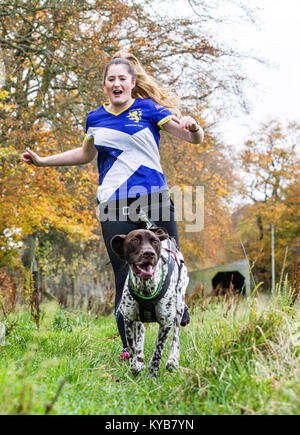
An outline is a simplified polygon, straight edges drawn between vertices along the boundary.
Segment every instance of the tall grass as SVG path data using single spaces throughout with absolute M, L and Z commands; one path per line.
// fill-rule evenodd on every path
M 135 414 L 185 415 L 202 414 L 300 414 L 300 332 L 299 307 L 290 305 L 290 294 L 286 287 L 274 297 L 252 295 L 249 299 L 211 300 L 205 299 L 193 309 L 191 325 L 181 329 L 181 347 L 180 368 L 171 374 L 165 370 L 164 365 L 168 356 L 169 342 L 165 351 L 162 365 L 157 378 L 153 380 L 146 371 L 134 378 L 129 371 L 128 364 L 120 361 L 121 346 L 113 316 L 97 318 L 88 314 L 61 310 L 53 303 L 42 306 L 39 331 L 25 310 L 10 315 L 5 321 L 7 334 L 5 346 L 0 348 L 0 414 L 7 414 Z M 154 349 L 157 332 L 157 325 L 151 324 L 146 329 L 145 357 L 148 361 Z

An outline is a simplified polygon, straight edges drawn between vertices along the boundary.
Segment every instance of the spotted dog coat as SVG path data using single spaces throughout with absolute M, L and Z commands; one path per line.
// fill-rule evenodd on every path
M 112 249 L 122 259 L 128 262 L 130 268 L 124 287 L 122 298 L 119 309 L 124 318 L 126 335 L 131 354 L 130 367 L 132 373 L 136 374 L 145 368 L 144 359 L 144 342 L 145 328 L 141 320 L 139 304 L 133 297 L 129 287 L 130 278 L 135 289 L 145 298 L 150 297 L 155 293 L 161 280 L 163 284 L 168 274 L 168 258 L 170 254 L 169 245 L 169 237 L 164 229 L 159 228 L 148 230 L 138 230 L 130 232 L 127 236 L 123 235 L 114 236 L 111 242 Z M 173 255 L 177 256 L 174 268 L 167 291 L 155 306 L 155 313 L 159 328 L 156 348 L 148 366 L 151 376 L 156 376 L 160 366 L 164 347 L 172 326 L 174 326 L 170 355 L 165 366 L 170 371 L 178 366 L 180 348 L 179 337 L 179 329 L 184 309 L 184 297 L 188 282 L 187 269 L 184 264 L 182 254 L 178 251 Z M 147 267 L 139 266 L 143 261 L 147 262 Z

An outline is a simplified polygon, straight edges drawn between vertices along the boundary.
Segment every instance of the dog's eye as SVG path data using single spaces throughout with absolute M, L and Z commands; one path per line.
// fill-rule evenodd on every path
M 138 239 L 132 239 L 131 242 L 131 244 L 136 245 L 138 243 Z
M 153 239 L 152 242 L 152 244 L 156 245 L 160 243 L 159 242 L 157 239 Z

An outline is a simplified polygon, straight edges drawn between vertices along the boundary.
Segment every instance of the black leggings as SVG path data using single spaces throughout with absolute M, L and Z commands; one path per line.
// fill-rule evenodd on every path
M 118 328 L 124 348 L 126 348 L 127 344 L 124 326 L 124 322 L 123 317 L 118 309 L 120 303 L 125 282 L 128 272 L 128 264 L 120 259 L 112 250 L 110 244 L 111 239 L 117 234 L 124 234 L 126 235 L 131 231 L 141 228 L 140 222 L 131 221 L 129 218 L 127 221 L 113 220 L 107 220 L 101 223 L 103 236 L 107 251 L 114 271 L 116 292 L 115 297 L 115 313 Z M 167 230 L 169 235 L 175 239 L 179 248 L 178 230 L 174 210 L 174 203 L 169 199 L 166 203 L 165 201 L 160 201 L 158 206 L 160 211 L 158 220 L 152 221 L 158 226 L 163 227 Z M 162 210 L 168 208 L 169 208 L 169 219 L 163 221 Z

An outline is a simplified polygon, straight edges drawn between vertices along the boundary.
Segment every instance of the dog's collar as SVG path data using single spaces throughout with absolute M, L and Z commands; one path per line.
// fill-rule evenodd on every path
M 141 296 L 134 287 L 131 277 L 131 268 L 129 271 L 129 275 L 128 288 L 131 295 L 138 303 L 139 307 L 139 313 L 141 322 L 152 322 L 157 321 L 156 314 L 156 305 L 165 295 L 169 287 L 176 262 L 175 258 L 169 250 L 167 260 L 162 255 L 162 262 L 167 265 L 167 273 L 164 279 L 163 264 L 162 264 L 161 277 L 160 282 L 157 289 L 153 295 L 149 297 Z M 180 264 L 177 285 L 179 281 L 182 267 L 181 268 L 182 264 Z
M 157 297 L 157 295 L 160 293 L 162 286 L 164 274 L 163 271 L 163 263 L 161 266 L 161 276 L 160 281 L 156 290 L 153 295 L 146 297 L 148 296 L 141 295 L 136 289 L 133 282 L 132 275 L 132 271 L 130 267 L 129 271 L 129 282 L 131 291 L 139 298 L 150 301 Z

